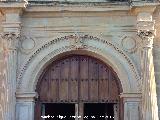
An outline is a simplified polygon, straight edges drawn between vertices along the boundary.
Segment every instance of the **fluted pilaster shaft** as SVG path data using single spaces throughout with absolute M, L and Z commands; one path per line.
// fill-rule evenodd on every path
M 146 19 L 142 18 L 141 21 L 138 21 L 138 34 L 142 40 L 140 45 L 141 57 L 141 69 L 142 87 L 142 120 L 159 120 L 158 115 L 157 97 L 156 90 L 156 86 L 154 72 L 153 56 L 152 51 L 154 35 L 154 21 L 152 21 L 150 14 L 145 14 Z M 147 20 L 147 15 L 150 18 L 148 19 Z
M 5 54 L 5 60 L 6 66 L 5 64 L 6 70 L 6 76 L 7 76 L 5 81 L 6 85 L 6 89 L 5 91 L 7 92 L 5 104 L 5 111 L 3 111 L 4 117 L 5 115 L 4 120 L 16 120 L 16 95 L 15 97 L 16 90 L 17 72 L 17 59 L 18 59 L 17 55 L 19 39 L 21 28 L 21 16 L 23 12 L 23 8 L 25 7 L 25 2 L 3 2 L 3 8 L 1 12 L 3 13 L 4 20 L 2 24 L 2 27 L 3 31 L 1 35 L 1 40 L 2 38 Z M 8 6 L 10 7 L 7 7 Z
M 18 35 L 17 35 L 14 33 L 4 33 L 0 36 L 2 37 L 5 50 L 6 54 L 5 58 L 6 68 L 6 72 L 7 76 L 6 77 L 6 81 L 5 81 L 7 85 L 6 88 L 7 93 L 5 106 L 6 106 L 5 109 L 4 113 L 5 115 L 5 120 L 15 120 L 15 108 L 16 100 L 15 96 L 16 88 L 16 84 L 17 68 L 17 51 L 18 39 Z

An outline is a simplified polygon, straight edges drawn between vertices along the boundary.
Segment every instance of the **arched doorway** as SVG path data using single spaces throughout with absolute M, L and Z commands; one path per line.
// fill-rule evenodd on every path
M 119 120 L 122 118 L 123 110 L 121 106 L 121 100 L 119 96 L 122 91 L 122 88 L 119 80 L 116 74 L 113 70 L 111 66 L 107 65 L 102 61 L 90 56 L 80 55 L 70 55 L 66 57 L 62 57 L 54 61 L 45 69 L 39 79 L 36 87 L 36 91 L 39 96 L 36 101 L 35 116 L 35 120 L 41 120 L 43 115 L 44 116 L 50 115 L 50 117 L 54 116 L 54 120 L 58 120 L 57 116 L 60 117 L 59 114 L 63 116 L 67 116 L 66 120 L 79 119 L 72 116 L 81 116 L 80 120 L 86 119 L 87 115 L 89 120 L 95 117 L 100 120 L 107 120 L 105 119 L 115 120 L 113 119 Z

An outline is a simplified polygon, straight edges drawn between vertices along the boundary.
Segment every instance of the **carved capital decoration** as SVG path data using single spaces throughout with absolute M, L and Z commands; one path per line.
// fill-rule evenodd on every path
M 137 25 L 138 29 L 138 35 L 142 40 L 142 45 L 141 43 L 142 48 L 152 48 L 153 44 L 153 39 L 155 34 L 154 25 L 154 21 L 148 21 L 150 22 L 146 21 L 139 21 Z
M 18 41 L 20 40 L 18 40 L 20 36 L 20 34 L 12 32 L 4 32 L 6 33 L 2 33 L 1 36 L 3 40 L 4 47 L 5 47 L 9 50 L 16 50 L 18 47 Z
M 142 48 L 152 48 L 153 43 L 153 39 L 155 35 L 154 23 L 156 22 L 152 21 L 138 21 L 137 26 L 138 33 L 137 33 L 140 38 L 142 39 L 142 43 L 141 44 Z
M 151 48 L 153 45 L 154 31 L 140 30 L 138 31 L 138 35 L 142 40 L 142 44 L 140 45 L 144 48 Z

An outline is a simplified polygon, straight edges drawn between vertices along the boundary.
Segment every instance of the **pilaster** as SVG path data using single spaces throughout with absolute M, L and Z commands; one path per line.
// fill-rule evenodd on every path
M 153 56 L 152 53 L 153 43 L 155 32 L 154 26 L 154 22 L 152 19 L 152 14 L 148 12 L 139 12 L 137 16 L 137 28 L 138 34 L 141 39 L 140 49 L 141 55 L 141 68 L 142 90 L 142 120 L 159 120 L 158 116 L 157 97 L 156 90 L 156 86 L 154 72 Z
M 16 120 L 34 120 L 34 113 L 35 101 L 35 97 L 38 95 L 35 93 L 17 93 L 16 96 L 17 100 L 16 105 Z
M 0 37 L 2 37 L 5 48 L 6 55 L 6 59 L 5 63 L 6 61 L 7 76 L 6 80 L 7 86 L 6 85 L 7 97 L 6 106 L 6 110 L 4 114 L 5 114 L 5 120 L 15 120 L 15 104 L 16 100 L 15 96 L 16 86 L 17 63 L 17 51 L 16 47 L 17 47 L 18 36 L 14 33 L 5 33 Z
M 15 93 L 16 91 L 17 70 L 17 54 L 19 47 L 19 42 L 21 27 L 21 19 L 22 8 L 17 8 L 19 7 L 13 8 L 12 7 L 9 9 L 4 6 L 4 8 L 1 8 L 2 12 L 4 16 L 4 21 L 2 24 L 3 29 L 3 33 L 1 33 L 1 38 L 3 42 L 3 46 L 6 57 L 5 59 L 7 75 L 6 80 L 5 80 L 7 84 L 6 89 L 7 93 L 5 107 L 6 105 L 6 108 L 4 112 L 5 118 L 4 116 L 4 120 L 15 120 L 16 118 L 15 119 L 16 99 Z
M 123 99 L 124 109 L 124 120 L 141 120 L 140 116 L 141 114 L 141 94 L 133 93 L 124 93 L 119 96 Z

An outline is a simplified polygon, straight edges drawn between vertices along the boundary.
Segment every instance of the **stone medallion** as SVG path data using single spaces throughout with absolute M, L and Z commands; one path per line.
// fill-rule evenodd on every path
M 137 50 L 137 44 L 136 40 L 132 37 L 129 37 L 127 36 L 123 38 L 121 42 L 121 44 L 123 48 L 126 52 L 133 53 Z
M 29 54 L 33 49 L 35 46 L 35 42 L 33 38 L 32 37 L 22 36 L 21 39 L 21 52 L 26 53 L 24 54 Z

